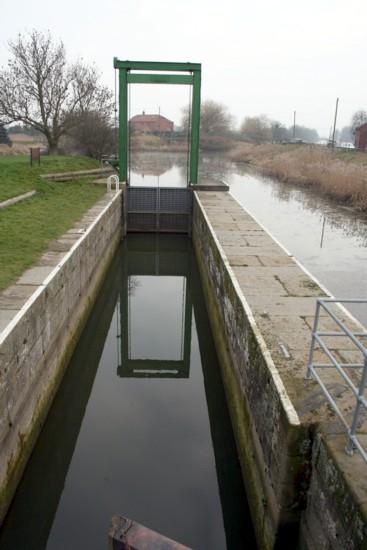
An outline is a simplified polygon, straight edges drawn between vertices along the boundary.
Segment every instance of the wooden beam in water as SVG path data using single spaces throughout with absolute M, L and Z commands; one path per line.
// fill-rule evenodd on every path
M 113 516 L 109 533 L 109 549 L 114 550 L 191 550 L 189 547 L 185 546 L 127 518 L 120 516 Z

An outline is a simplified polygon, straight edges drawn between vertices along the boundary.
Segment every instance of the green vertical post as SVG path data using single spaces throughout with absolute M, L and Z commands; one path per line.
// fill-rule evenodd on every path
M 192 118 L 191 139 L 190 170 L 190 183 L 196 184 L 198 180 L 199 145 L 200 135 L 200 125 L 201 81 L 201 72 L 196 70 L 195 69 L 193 76 L 193 84 L 192 107 Z
M 119 69 L 119 178 L 121 182 L 127 182 L 128 168 L 128 99 L 127 76 L 127 69 Z

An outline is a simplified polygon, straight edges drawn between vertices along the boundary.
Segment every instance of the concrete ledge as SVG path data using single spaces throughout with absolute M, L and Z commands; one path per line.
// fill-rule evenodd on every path
M 192 188 L 194 192 L 195 191 L 225 191 L 223 192 L 229 191 L 229 185 L 222 181 L 218 181 L 220 182 L 209 182 L 193 184 L 190 184 L 190 188 Z
M 60 173 L 43 174 L 39 177 L 52 181 L 67 181 L 81 178 L 85 177 L 102 176 L 107 176 L 116 173 L 111 167 L 105 167 L 105 168 L 86 170 L 75 171 Z
M 1 405 L 0 430 L 0 520 L 3 519 L 56 392 L 85 321 L 92 306 L 102 280 L 121 238 L 122 192 L 110 196 L 109 202 L 100 209 L 93 206 L 89 227 L 71 247 L 67 253 L 50 272 L 0 334 L 0 401 Z
M 36 194 L 36 190 L 33 190 L 22 194 L 8 199 L 4 201 L 0 202 L 0 209 L 5 208 L 12 205 L 31 197 Z

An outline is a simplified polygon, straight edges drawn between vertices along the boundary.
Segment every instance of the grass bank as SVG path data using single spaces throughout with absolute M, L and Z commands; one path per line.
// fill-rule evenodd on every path
M 100 167 L 99 163 L 93 159 L 85 157 L 65 156 L 58 155 L 42 156 L 40 166 L 36 165 L 30 166 L 29 156 L 21 155 L 23 156 L 6 156 L 0 157 L 0 202 L 7 199 L 34 189 L 38 191 L 43 192 L 46 188 L 39 175 L 43 174 L 76 170 L 91 169 Z
M 309 145 L 286 145 L 268 144 L 258 145 L 246 143 L 241 143 L 227 155 L 232 161 L 247 163 L 259 169 L 265 174 L 275 177 L 282 181 L 311 188 L 341 203 L 352 206 L 361 211 L 367 211 L 367 153 L 355 151 L 331 150 L 324 147 Z
M 49 242 L 66 232 L 105 192 L 104 186 L 92 185 L 88 180 L 83 180 L 64 183 L 51 183 L 40 180 L 40 173 L 56 172 L 92 168 L 99 164 L 90 159 L 78 157 L 43 157 L 41 167 L 30 168 L 29 163 L 22 157 L 1 157 L 0 162 L 0 200 L 34 189 L 38 192 L 32 198 L 0 210 L 0 289 L 3 289 L 14 281 L 26 269 L 32 265 L 45 250 Z

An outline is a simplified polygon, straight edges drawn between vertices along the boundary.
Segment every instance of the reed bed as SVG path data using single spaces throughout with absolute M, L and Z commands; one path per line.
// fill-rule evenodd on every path
M 245 162 L 259 169 L 265 174 L 285 182 L 312 188 L 325 195 L 341 203 L 352 206 L 361 211 L 367 211 L 367 154 L 355 151 L 333 151 L 323 147 L 311 145 L 287 145 L 267 144 L 259 145 L 242 143 L 229 153 L 230 160 L 237 162 Z

